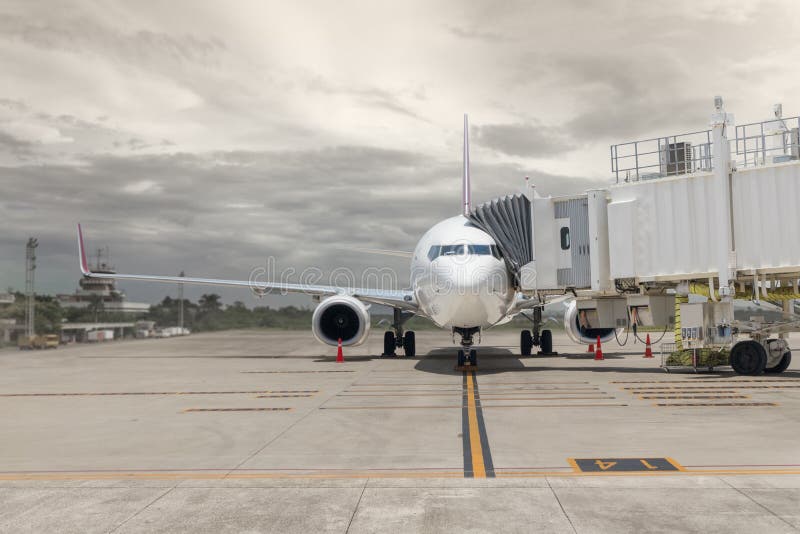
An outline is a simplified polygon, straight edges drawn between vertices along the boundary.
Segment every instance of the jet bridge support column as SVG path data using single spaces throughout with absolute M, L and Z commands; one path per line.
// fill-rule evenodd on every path
M 730 300 L 730 259 L 733 248 L 733 232 L 731 202 L 731 162 L 730 147 L 728 139 L 728 129 L 733 127 L 733 116 L 724 111 L 722 99 L 719 95 L 715 99 L 716 112 L 711 117 L 713 148 L 713 181 L 714 199 L 711 207 L 714 211 L 716 220 L 720 224 L 715 225 L 716 233 L 714 244 L 715 256 L 719 279 L 719 292 L 724 300 Z
M 591 286 L 592 291 L 596 293 L 610 292 L 613 288 L 610 271 L 608 208 L 607 191 L 603 189 L 591 189 L 587 191 L 589 239 Z

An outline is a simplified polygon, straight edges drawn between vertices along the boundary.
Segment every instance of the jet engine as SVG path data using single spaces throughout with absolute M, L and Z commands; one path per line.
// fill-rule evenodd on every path
M 598 335 L 604 344 L 615 337 L 615 328 L 595 328 L 582 326 L 580 320 L 577 307 L 577 302 L 573 299 L 568 305 L 564 315 L 564 326 L 566 331 L 569 336 L 575 343 L 584 344 L 591 344 L 596 342 Z
M 350 296 L 331 296 L 321 302 L 314 311 L 312 318 L 312 332 L 317 340 L 325 344 L 336 346 L 340 337 L 342 340 L 342 344 L 348 346 L 359 345 L 365 341 L 370 329 L 370 315 L 366 306 L 358 300 Z

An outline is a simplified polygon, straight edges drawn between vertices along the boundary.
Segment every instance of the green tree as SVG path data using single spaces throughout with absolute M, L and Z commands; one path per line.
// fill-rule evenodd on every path
M 216 294 L 203 294 L 199 301 L 200 312 L 207 313 L 215 312 L 220 310 L 222 306 L 220 300 L 220 296 Z

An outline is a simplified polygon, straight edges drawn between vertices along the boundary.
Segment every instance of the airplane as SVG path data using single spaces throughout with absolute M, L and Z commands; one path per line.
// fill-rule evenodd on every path
M 545 354 L 552 353 L 552 331 L 541 328 L 544 297 L 527 296 L 516 290 L 507 264 L 494 238 L 476 225 L 469 218 L 472 208 L 469 161 L 468 116 L 464 115 L 462 196 L 462 214 L 444 220 L 434 225 L 422 236 L 411 255 L 410 288 L 401 290 L 339 287 L 322 285 L 167 276 L 98 273 L 92 272 L 87 261 L 81 227 L 78 223 L 78 249 L 81 273 L 87 277 L 249 288 L 259 294 L 271 291 L 308 294 L 319 303 L 312 316 L 312 332 L 319 342 L 328 345 L 356 346 L 366 341 L 370 328 L 370 304 L 390 306 L 393 312 L 392 328 L 384 333 L 384 356 L 395 356 L 400 347 L 408 358 L 416 355 L 415 333 L 404 329 L 405 322 L 413 316 L 426 317 L 439 327 L 460 336 L 460 348 L 457 352 L 457 366 L 477 366 L 477 351 L 473 346 L 483 330 L 511 321 L 519 313 L 532 320 L 533 328 L 520 331 L 520 355 L 530 356 L 535 345 Z M 565 313 L 565 328 L 574 342 L 593 343 L 597 334 L 606 342 L 613 337 L 614 329 L 588 329 L 582 324 L 573 299 Z

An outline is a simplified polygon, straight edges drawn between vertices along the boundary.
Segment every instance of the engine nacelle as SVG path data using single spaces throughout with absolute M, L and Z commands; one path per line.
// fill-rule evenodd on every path
M 564 326 L 568 335 L 575 343 L 582 344 L 591 344 L 596 343 L 598 335 L 603 343 L 610 341 L 615 337 L 615 328 L 585 328 L 581 326 L 578 315 L 577 302 L 573 299 L 568 305 L 564 315 Z
M 340 337 L 343 345 L 350 346 L 361 345 L 366 339 L 370 329 L 370 315 L 366 306 L 358 300 L 349 296 L 332 296 L 322 301 L 314 311 L 312 318 L 312 331 L 315 337 L 319 342 L 329 345 L 336 346 Z

